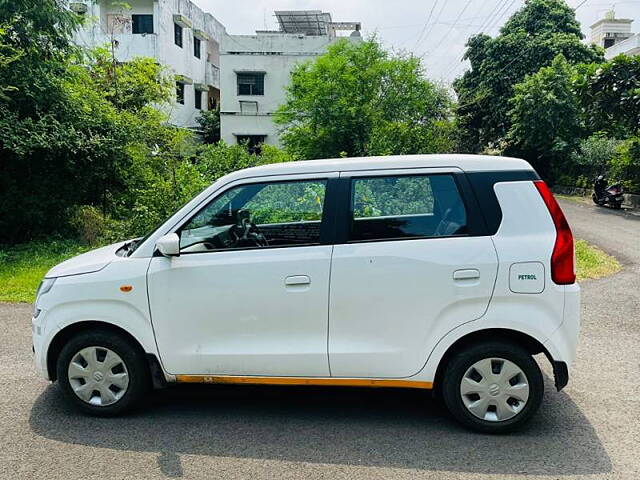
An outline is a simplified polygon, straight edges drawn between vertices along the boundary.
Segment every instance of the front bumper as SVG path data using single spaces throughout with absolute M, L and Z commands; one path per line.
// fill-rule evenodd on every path
M 45 330 L 44 328 L 46 313 L 45 311 L 41 311 L 37 318 L 32 317 L 31 321 L 32 327 L 32 348 L 34 356 L 34 361 L 36 368 L 42 377 L 47 380 L 50 380 L 48 372 L 45 349 Z

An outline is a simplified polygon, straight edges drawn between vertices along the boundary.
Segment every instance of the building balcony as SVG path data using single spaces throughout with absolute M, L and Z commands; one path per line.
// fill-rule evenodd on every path
M 609 60 L 616 56 L 620 54 L 631 55 L 640 55 L 640 34 L 636 34 L 632 36 L 605 49 L 605 59 Z
M 115 53 L 118 61 L 125 62 L 137 57 L 148 57 L 157 58 L 157 34 L 140 34 L 118 33 L 113 35 L 113 39 L 115 42 Z M 95 29 L 91 32 L 83 32 L 78 36 L 79 44 L 86 46 L 99 46 L 104 45 L 110 48 L 112 36 Z
M 219 89 L 220 87 L 220 68 L 208 62 L 206 64 L 206 76 L 205 80 L 207 85 Z

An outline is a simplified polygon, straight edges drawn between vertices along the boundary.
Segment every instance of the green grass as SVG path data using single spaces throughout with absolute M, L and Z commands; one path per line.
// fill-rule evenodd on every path
M 577 240 L 575 245 L 576 253 L 576 270 L 578 281 L 593 278 L 599 278 L 611 275 L 617 272 L 621 269 L 620 263 L 613 257 L 607 254 L 598 248 L 590 245 L 583 240 Z
M 571 195 L 559 194 L 554 194 L 555 197 L 561 199 L 578 203 L 582 203 L 593 204 L 593 202 L 590 196 Z
M 89 247 L 81 245 L 76 242 L 67 240 L 57 240 L 48 242 L 32 242 L 10 247 L 0 246 L 0 302 L 34 302 L 36 291 L 40 281 L 50 268 L 66 259 L 87 251 Z
M 0 247 L 0 302 L 33 302 L 40 280 L 50 268 L 64 260 L 84 252 L 90 248 L 69 240 L 58 240 L 49 242 L 32 242 L 11 247 Z M 617 260 L 582 240 L 576 240 L 577 275 L 578 280 L 608 276 L 619 271 L 621 267 Z

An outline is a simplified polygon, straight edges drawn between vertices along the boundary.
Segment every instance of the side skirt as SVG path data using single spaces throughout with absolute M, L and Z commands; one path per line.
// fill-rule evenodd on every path
M 402 388 L 433 389 L 433 382 L 386 379 L 361 379 L 327 378 L 291 377 L 238 376 L 183 375 L 176 375 L 176 383 L 233 384 L 274 385 L 287 385 L 294 386 L 298 385 L 317 386 L 340 386 L 363 387 Z

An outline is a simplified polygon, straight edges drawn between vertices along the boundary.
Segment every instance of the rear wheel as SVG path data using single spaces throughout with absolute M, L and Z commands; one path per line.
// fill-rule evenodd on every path
M 512 343 L 495 341 L 481 343 L 457 353 L 450 361 L 446 369 L 442 389 L 445 403 L 452 415 L 465 426 L 484 433 L 504 433 L 518 428 L 531 419 L 541 404 L 544 388 L 543 378 L 537 363 L 527 351 Z
M 68 399 L 81 410 L 94 415 L 107 416 L 120 414 L 134 405 L 146 392 L 150 386 L 150 377 L 147 363 L 141 349 L 127 338 L 116 333 L 108 331 L 89 331 L 79 333 L 64 346 L 58 358 L 57 367 L 57 376 L 60 384 Z

